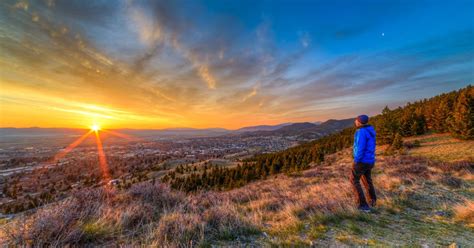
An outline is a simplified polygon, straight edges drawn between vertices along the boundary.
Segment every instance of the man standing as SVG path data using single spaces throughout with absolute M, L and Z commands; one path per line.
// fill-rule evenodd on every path
M 358 203 L 358 209 L 365 212 L 370 212 L 371 208 L 370 207 L 374 207 L 376 203 L 376 195 L 371 176 L 371 171 L 374 166 L 375 160 L 376 137 L 376 133 L 374 129 L 371 125 L 368 125 L 369 117 L 366 115 L 360 115 L 355 120 L 355 125 L 357 129 L 354 136 L 353 155 L 354 159 L 351 180 Z M 370 206 L 368 204 L 359 180 L 362 178 L 363 183 L 369 194 L 369 199 Z

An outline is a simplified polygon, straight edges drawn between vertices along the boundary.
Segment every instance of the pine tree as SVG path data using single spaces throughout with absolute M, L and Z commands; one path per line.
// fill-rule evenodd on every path
M 450 116 L 451 111 L 452 107 L 451 108 L 451 103 L 447 97 L 446 97 L 442 99 L 434 113 L 432 126 L 433 125 L 434 130 L 441 133 L 449 131 L 448 130 L 448 128 L 447 121 Z
M 470 93 L 472 87 L 470 86 L 465 90 L 463 90 L 457 99 L 454 108 L 452 116 L 449 120 L 449 124 L 450 130 L 453 134 L 455 136 L 462 139 L 474 139 L 474 97 Z
M 411 134 L 414 135 L 420 135 L 425 133 L 426 131 L 426 120 L 424 116 L 424 115 L 419 114 L 421 115 L 414 115 L 413 124 L 412 122 L 411 129 Z
M 410 136 L 414 134 L 413 130 L 413 126 L 416 125 L 414 116 L 413 111 L 412 112 L 410 108 L 409 110 L 405 110 L 401 118 L 400 123 L 400 130 L 399 130 L 401 135 L 406 137 Z
M 391 149 L 395 150 L 399 150 L 403 147 L 403 143 L 402 136 L 398 133 L 397 133 L 394 138 L 393 142 L 391 146 Z
M 381 144 L 391 144 L 393 141 L 396 132 L 397 134 L 398 132 L 398 125 L 395 120 L 392 112 L 387 106 L 382 110 L 382 115 L 378 124 L 377 123 L 378 138 Z

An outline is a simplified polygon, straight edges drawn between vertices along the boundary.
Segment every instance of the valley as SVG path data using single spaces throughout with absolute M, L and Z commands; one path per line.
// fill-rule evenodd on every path
M 89 189 L 74 193 L 68 198 L 38 209 L 31 217 L 27 214 L 5 224 L 2 229 L 4 237 L 10 240 L 35 240 L 36 244 L 56 244 L 92 242 L 96 245 L 104 245 L 116 243 L 155 245 L 164 244 L 171 246 L 206 246 L 212 244 L 219 246 L 330 246 L 398 246 L 402 245 L 429 246 L 448 246 L 454 244 L 463 247 L 473 243 L 474 223 L 472 208 L 474 200 L 473 161 L 441 162 L 429 159 L 430 154 L 416 151 L 437 142 L 437 149 L 444 149 L 450 144 L 444 144 L 442 140 L 449 139 L 449 134 L 416 137 L 421 143 L 419 148 L 407 149 L 403 154 L 385 155 L 388 146 L 382 146 L 377 151 L 378 158 L 374 178 L 380 199 L 374 213 L 368 214 L 360 213 L 355 209 L 348 177 L 351 165 L 351 151 L 346 149 L 327 157 L 324 163 L 299 173 L 273 176 L 230 191 L 220 192 L 205 191 L 186 196 L 162 183 L 149 181 L 138 183 L 126 190 L 120 190 L 103 188 Z M 458 141 L 470 149 L 465 152 L 473 152 L 473 141 Z M 21 232 L 27 225 L 28 232 Z M 57 237 L 59 231 L 62 235 Z

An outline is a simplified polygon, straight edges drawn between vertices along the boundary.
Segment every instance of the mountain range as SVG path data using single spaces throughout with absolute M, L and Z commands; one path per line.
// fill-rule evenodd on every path
M 352 123 L 352 119 L 336 120 L 330 120 L 323 122 L 312 122 L 290 123 L 284 123 L 273 125 L 264 125 L 250 126 L 232 130 L 221 128 L 206 128 L 202 129 L 192 128 L 178 128 L 156 129 L 122 129 L 116 130 L 123 133 L 140 137 L 164 137 L 168 138 L 177 137 L 212 137 L 226 135 L 262 136 L 283 136 L 306 135 L 319 137 L 332 132 L 338 131 Z M 9 127 L 5 128 L 0 128 L 0 137 L 8 138 L 23 137 L 32 137 L 57 136 L 71 134 L 79 134 L 83 132 L 83 129 L 60 128 L 40 128 L 36 127 L 28 128 L 16 128 Z

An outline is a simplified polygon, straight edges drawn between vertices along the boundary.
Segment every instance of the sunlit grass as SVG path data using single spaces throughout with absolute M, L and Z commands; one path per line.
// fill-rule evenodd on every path
M 416 140 L 420 141 L 421 146 L 413 148 L 409 150 L 409 154 L 415 156 L 420 156 L 429 158 L 438 161 L 446 162 L 469 161 L 474 161 L 474 140 L 465 141 L 461 141 L 453 137 L 448 134 L 430 134 L 426 135 L 410 138 L 406 139 L 406 141 L 412 141 Z

